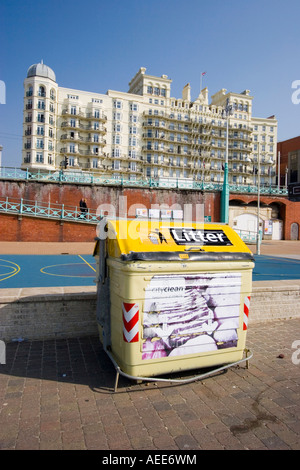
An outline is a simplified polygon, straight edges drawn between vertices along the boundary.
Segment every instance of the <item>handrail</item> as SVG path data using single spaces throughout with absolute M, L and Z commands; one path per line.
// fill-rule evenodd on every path
M 97 213 L 97 211 L 88 209 L 88 211 L 84 213 L 76 206 L 67 206 L 63 204 L 48 203 L 48 205 L 39 205 L 36 201 L 24 200 L 23 198 L 19 199 L 6 197 L 7 198 L 0 198 L 0 213 L 6 213 L 30 216 L 41 218 L 56 219 L 68 221 L 81 222 L 92 224 L 97 224 L 102 219 L 102 215 Z
M 238 229 L 234 229 L 235 231 L 240 237 L 244 242 L 248 242 L 249 243 L 253 242 L 257 242 L 257 238 L 258 236 L 257 231 L 253 231 Z M 263 231 L 259 230 L 259 238 L 260 244 L 262 241 L 262 232 Z
M 76 183 L 113 186 L 138 187 L 143 187 L 167 189 L 187 189 L 203 191 L 222 191 L 223 187 L 223 183 L 217 182 L 208 182 L 182 178 L 170 178 L 166 177 L 162 178 L 151 177 L 130 179 L 126 176 L 109 176 L 93 172 L 57 171 L 45 171 L 39 170 L 32 172 L 28 169 L 23 169 L 11 167 L 0 167 L 0 180 L 8 180 L 39 181 L 59 183 Z M 258 193 L 258 186 L 255 184 L 229 184 L 229 191 L 233 193 L 247 193 L 254 194 Z M 288 191 L 286 186 L 278 188 L 276 185 L 260 185 L 260 194 L 269 195 L 277 195 L 288 196 Z

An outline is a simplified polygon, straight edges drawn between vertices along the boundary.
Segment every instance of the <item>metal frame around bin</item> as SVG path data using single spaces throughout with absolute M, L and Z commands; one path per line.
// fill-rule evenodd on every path
M 182 384 L 194 382 L 198 380 L 201 380 L 229 368 L 240 364 L 246 361 L 246 368 L 249 369 L 249 360 L 253 357 L 253 353 L 249 349 L 245 348 L 244 351 L 246 357 L 240 360 L 223 366 L 206 373 L 198 375 L 188 379 L 175 379 L 169 378 L 153 377 L 133 376 L 123 372 L 107 348 L 104 349 L 114 366 L 116 371 L 115 383 L 114 388 L 114 392 L 116 392 L 118 386 L 119 376 L 121 375 L 132 380 L 139 381 L 150 382 L 148 381 L 157 382 L 164 382 Z

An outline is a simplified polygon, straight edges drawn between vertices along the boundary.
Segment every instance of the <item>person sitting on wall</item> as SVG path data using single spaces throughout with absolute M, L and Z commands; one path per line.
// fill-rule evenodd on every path
M 80 210 L 82 214 L 82 215 L 85 219 L 86 214 L 88 211 L 87 203 L 85 198 L 81 198 L 79 205 L 80 203 Z

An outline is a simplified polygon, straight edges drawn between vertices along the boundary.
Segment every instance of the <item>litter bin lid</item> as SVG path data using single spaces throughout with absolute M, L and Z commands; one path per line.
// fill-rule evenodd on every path
M 94 254 L 98 253 L 98 244 L 101 238 L 107 239 L 107 252 L 110 257 L 118 258 L 124 261 L 168 261 L 189 260 L 214 261 L 253 260 L 252 252 L 230 226 L 221 224 L 186 222 L 143 220 L 135 219 L 129 220 L 117 219 L 108 221 L 104 231 L 97 239 Z

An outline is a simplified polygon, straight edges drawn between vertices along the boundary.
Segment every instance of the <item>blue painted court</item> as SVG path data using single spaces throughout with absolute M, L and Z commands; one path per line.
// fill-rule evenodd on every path
M 32 287 L 71 286 L 90 286 L 95 285 L 94 281 L 96 268 L 95 258 L 91 255 L 0 255 L 0 288 L 28 288 Z
M 300 279 L 300 259 L 296 259 L 280 257 L 272 256 L 261 255 L 257 256 L 254 255 L 255 261 L 255 267 L 253 273 L 253 281 L 286 280 Z
M 66 286 L 95 286 L 96 260 L 92 255 L 0 255 L 0 288 L 18 288 Z M 300 279 L 300 260 L 271 256 L 260 255 L 255 257 L 255 267 L 253 273 L 253 281 L 287 280 Z

